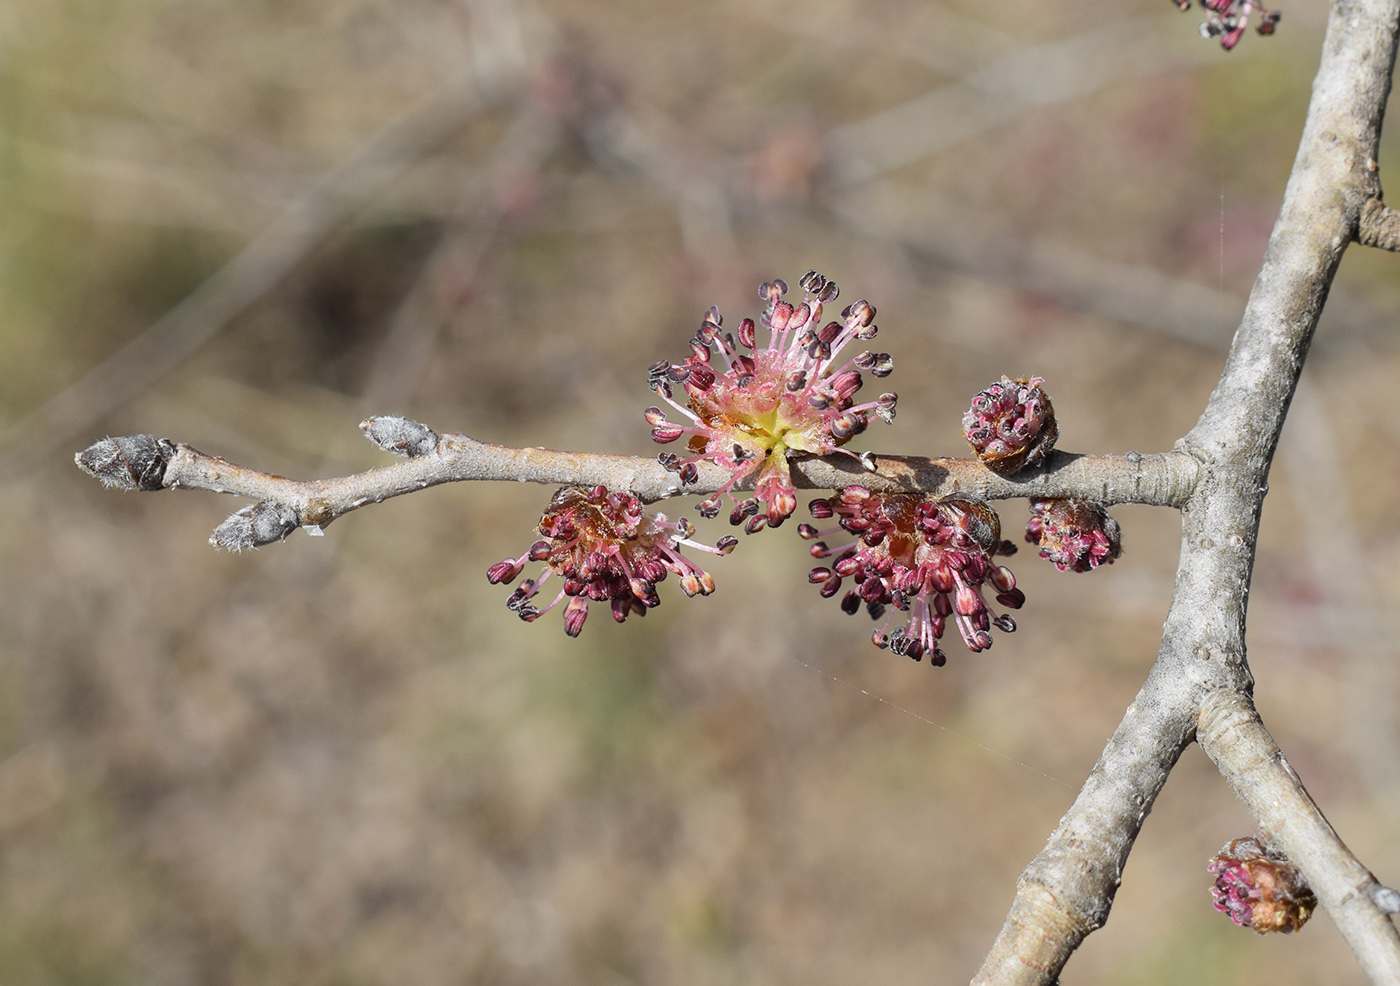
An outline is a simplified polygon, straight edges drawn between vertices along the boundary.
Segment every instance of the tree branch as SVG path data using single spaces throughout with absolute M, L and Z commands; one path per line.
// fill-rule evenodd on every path
M 1374 163 L 1395 54 L 1400 0 L 1335 0 L 1301 144 L 1265 258 L 1216 390 L 1183 446 L 1203 462 L 1201 482 L 1183 509 L 1183 542 L 1174 595 L 1157 661 L 1082 791 L 1041 854 L 1024 870 L 1010 914 L 975 983 L 1051 983 L 1084 936 L 1106 919 L 1128 851 L 1183 746 L 1200 732 L 1203 744 L 1274 841 L 1296 862 L 1375 983 L 1400 981 L 1400 939 L 1374 895 L 1357 893 L 1374 883 L 1336 837 L 1290 769 L 1259 773 L 1266 732 L 1250 700 L 1253 681 L 1245 657 L 1246 604 L 1268 471 L 1288 405 L 1342 253 L 1357 234 L 1364 205 L 1380 196 Z M 1222 719 L 1215 711 L 1223 704 L 1232 714 Z M 1259 794 L 1267 786 L 1277 808 Z
M 103 439 L 74 457 L 78 466 L 110 487 L 131 490 L 190 489 L 246 496 L 266 505 L 261 511 L 245 507 L 210 538 L 217 546 L 240 549 L 279 540 L 299 527 L 318 530 L 353 509 L 444 483 L 476 480 L 515 481 L 562 485 L 603 485 L 632 492 L 648 503 L 679 495 L 709 495 L 725 485 L 731 473 L 711 463 L 701 463 L 696 483 L 684 484 L 654 458 L 510 447 L 479 442 L 463 434 L 438 435 L 424 425 L 399 417 L 374 417 L 360 424 L 370 441 L 406 458 L 403 462 L 340 478 L 298 481 L 253 470 L 182 444 L 147 435 Z M 1181 452 L 1148 455 L 1088 456 L 1056 452 L 1042 465 L 1012 477 L 998 476 L 976 460 L 886 456 L 874 458 L 875 471 L 868 471 L 850 456 L 792 461 L 795 485 L 803 488 L 828 489 L 859 483 L 874 489 L 940 494 L 973 493 L 988 499 L 1030 496 L 1085 498 L 1107 504 L 1126 503 L 1177 506 L 1185 502 L 1197 478 L 1197 462 Z

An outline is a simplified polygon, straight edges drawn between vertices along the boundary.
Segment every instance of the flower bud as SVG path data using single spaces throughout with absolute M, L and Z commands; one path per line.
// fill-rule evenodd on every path
M 1087 500 L 1071 499 L 1030 498 L 1031 519 L 1027 524 L 1025 537 L 1028 542 L 1039 546 L 1041 557 L 1052 562 L 1061 571 L 1087 572 L 1103 564 L 1110 564 L 1121 555 L 1121 528 L 1102 505 Z
M 981 461 L 989 468 L 1002 475 L 1010 475 L 1044 460 L 1054 448 L 1058 430 L 1050 399 L 1041 388 L 1042 379 L 1038 377 L 1014 380 L 1004 377 L 974 397 L 963 419 L 964 435 Z
M 1209 862 L 1208 871 L 1218 875 L 1211 891 L 1214 909 L 1229 915 L 1234 924 L 1251 928 L 1260 934 L 1272 932 L 1290 933 L 1301 929 L 1318 903 L 1315 896 L 1294 864 L 1279 849 L 1263 844 L 1253 836 L 1228 842 Z

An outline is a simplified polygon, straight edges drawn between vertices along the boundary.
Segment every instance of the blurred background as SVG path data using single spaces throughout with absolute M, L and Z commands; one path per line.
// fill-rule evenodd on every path
M 847 617 L 806 583 L 806 547 L 788 528 L 748 539 L 713 566 L 718 593 L 688 601 L 668 581 L 653 615 L 616 627 L 599 614 L 571 641 L 556 614 L 524 626 L 485 579 L 487 566 L 528 546 L 549 488 L 480 484 L 431 489 L 241 557 L 214 553 L 205 538 L 241 502 L 209 495 L 108 493 L 72 466 L 72 453 L 107 434 L 156 433 L 267 471 L 311 479 L 384 463 L 355 427 L 367 413 L 401 413 L 490 442 L 648 455 L 646 367 L 679 356 L 711 303 L 734 322 L 758 311 L 757 284 L 817 268 L 878 307 L 901 415 L 853 445 L 895 454 L 966 455 L 958 424 L 969 397 L 1004 373 L 1045 377 L 1069 451 L 1162 451 L 1191 426 L 1209 394 L 1266 242 L 1300 131 L 1326 13 L 1318 0 L 1288 0 L 1278 33 L 1224 53 L 1169 3 L 758 0 L 698 4 L 548 0 L 10 1 L 0 9 L 0 981 L 9 984 L 867 984 L 966 981 L 1000 928 L 1019 871 L 1043 845 L 1150 666 L 1169 601 L 1179 521 L 1167 510 L 1123 508 L 1124 558 L 1093 575 L 1061 575 L 1026 550 L 1011 561 L 1029 598 L 1018 633 L 936 670 L 870 647 L 868 619 Z M 1252 598 L 1250 653 L 1264 718 L 1343 837 L 1383 881 L 1400 882 L 1400 786 L 1392 618 L 1400 593 L 1400 424 L 1384 408 L 1399 366 L 1400 260 L 1355 248 L 1333 291 L 1273 476 Z M 1111 920 L 1070 963 L 1066 984 L 1361 983 L 1360 974 L 1325 916 L 1296 936 L 1259 939 L 1210 909 L 1206 859 L 1253 823 L 1195 747 L 1184 754 L 1131 857 Z M 1026 506 L 1000 504 L 1007 535 L 1019 538 Z

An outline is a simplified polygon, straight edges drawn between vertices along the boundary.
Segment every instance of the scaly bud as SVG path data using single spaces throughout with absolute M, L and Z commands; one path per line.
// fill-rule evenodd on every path
M 439 436 L 425 425 L 407 418 L 395 416 L 374 416 L 361 422 L 360 427 L 365 434 L 366 438 L 384 450 L 403 457 L 414 458 L 433 453 L 437 448 Z
M 151 435 L 135 435 L 104 439 L 75 455 L 75 463 L 87 473 L 97 478 L 105 487 L 126 490 L 152 491 L 162 489 L 165 469 L 177 449 L 170 441 Z
M 963 419 L 964 435 L 981 461 L 989 468 L 1002 475 L 1010 475 L 1044 460 L 1053 449 L 1058 435 L 1057 425 L 1049 397 L 1041 388 L 1042 378 L 1036 377 L 1015 380 L 1004 377 L 974 397 Z
M 1299 930 L 1306 923 L 1317 903 L 1315 896 L 1296 867 L 1285 854 L 1253 837 L 1246 837 L 1229 842 L 1209 862 L 1208 871 L 1218 875 L 1211 891 L 1214 909 L 1227 914 L 1236 925 L 1251 928 L 1260 934 L 1275 932 L 1288 933 Z
M 284 539 L 300 526 L 297 512 L 289 506 L 269 501 L 260 501 L 242 508 L 231 515 L 212 532 L 209 541 L 214 547 L 239 552 L 245 549 L 255 548 Z

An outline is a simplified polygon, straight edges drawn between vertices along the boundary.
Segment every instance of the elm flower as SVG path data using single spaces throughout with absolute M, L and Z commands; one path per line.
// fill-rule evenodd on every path
M 1245 32 L 1251 14 L 1257 10 L 1261 16 L 1255 31 L 1262 36 L 1273 35 L 1281 18 L 1280 10 L 1271 10 L 1252 0 L 1201 0 L 1201 5 L 1207 12 L 1207 18 L 1200 26 L 1200 34 L 1207 39 L 1220 38 L 1221 47 L 1228 51 L 1236 46 Z M 1190 0 L 1175 0 L 1179 9 L 1183 11 L 1190 9 Z
M 730 554 L 738 540 L 728 535 L 712 547 L 692 540 L 694 528 L 687 520 L 669 521 L 664 514 L 649 514 L 635 495 L 598 486 L 592 489 L 574 486 L 561 488 L 552 499 L 536 528 L 541 537 L 519 558 L 507 558 L 488 569 L 490 584 L 513 583 L 521 574 L 527 562 L 544 562 L 543 574 L 523 581 L 506 603 L 524 622 L 533 622 L 568 597 L 564 612 L 565 633 L 577 637 L 586 619 L 589 601 L 610 601 L 614 620 L 622 623 L 632 611 L 642 615 L 660 603 L 655 587 L 671 572 L 679 576 L 681 589 L 688 597 L 713 593 L 714 579 L 682 554 L 681 547 L 722 555 Z M 552 601 L 540 609 L 533 601 L 543 585 L 556 573 L 564 583 Z
M 1099 503 L 1077 499 L 1029 498 L 1031 518 L 1026 527 L 1025 541 L 1039 546 L 1040 557 L 1050 561 L 1061 571 L 1087 572 L 1103 564 L 1110 564 L 1121 555 L 1121 528 Z
M 754 320 L 744 318 L 734 334 L 722 331 L 722 317 L 711 307 L 691 343 L 691 353 L 681 365 L 662 361 L 651 367 L 649 386 L 686 420 L 672 423 L 659 406 L 645 411 L 655 441 L 664 445 L 686 437 L 688 457 L 664 452 L 657 458 L 686 483 L 695 481 L 698 461 L 713 461 L 731 474 L 722 487 L 696 507 L 705 518 L 718 516 L 722 496 L 740 481 L 756 475 L 754 497 L 738 503 L 729 519 L 750 533 L 785 522 L 798 504 L 787 458 L 789 452 L 825 455 L 840 451 L 849 440 L 864 431 L 873 415 L 888 424 L 894 420 L 897 396 L 891 392 L 858 404 L 855 395 L 863 384 L 863 372 L 882 380 L 893 371 L 890 354 L 864 351 L 844 360 L 839 355 L 853 341 L 867 342 L 876 336 L 875 308 L 863 299 L 843 308 L 840 321 L 822 321 L 824 309 L 838 297 L 838 285 L 812 270 L 800 281 L 804 298 L 797 304 L 782 300 L 789 288 L 781 279 L 761 285 L 759 295 L 767 302 L 758 322 L 768 330 L 767 345 L 759 347 Z M 685 405 L 673 398 L 676 385 L 684 388 Z M 846 452 L 871 470 L 871 460 Z
M 1013 633 L 1017 625 L 1010 615 L 994 613 L 982 595 L 989 587 L 1000 606 L 1018 610 L 1026 600 L 1011 571 L 993 562 L 993 555 L 1014 553 L 1015 545 L 1001 541 L 999 516 L 985 501 L 960 495 L 937 498 L 920 494 L 881 494 L 860 486 L 848 486 L 830 498 L 813 500 L 809 507 L 815 520 L 835 518 L 839 526 L 823 531 L 804 523 L 798 533 L 808 541 L 845 531 L 856 539 L 834 548 L 819 540 L 809 550 L 815 559 L 834 558 L 828 567 L 812 568 L 808 581 L 820 585 L 823 598 L 833 597 L 849 579 L 853 586 L 842 599 L 842 610 L 853 616 L 863 605 L 875 621 L 893 609 L 873 635 L 873 643 L 918 661 L 927 652 L 933 665 L 942 666 L 947 658 L 937 645 L 948 623 L 954 624 L 969 649 L 977 653 L 992 646 L 991 627 Z M 909 613 L 907 622 L 890 629 L 895 612 Z
M 1012 379 L 1004 376 L 974 397 L 963 419 L 964 435 L 981 461 L 998 474 L 1008 475 L 1043 461 L 1053 449 L 1058 435 L 1058 429 L 1049 396 L 1041 389 L 1042 377 Z
M 1260 934 L 1271 932 L 1289 933 L 1300 929 L 1309 918 L 1317 903 L 1316 897 L 1294 864 L 1281 852 L 1263 844 L 1257 838 L 1247 837 L 1228 842 L 1209 863 L 1208 871 L 1218 875 L 1211 891 L 1214 909 L 1227 914 L 1236 925 L 1251 928 Z

